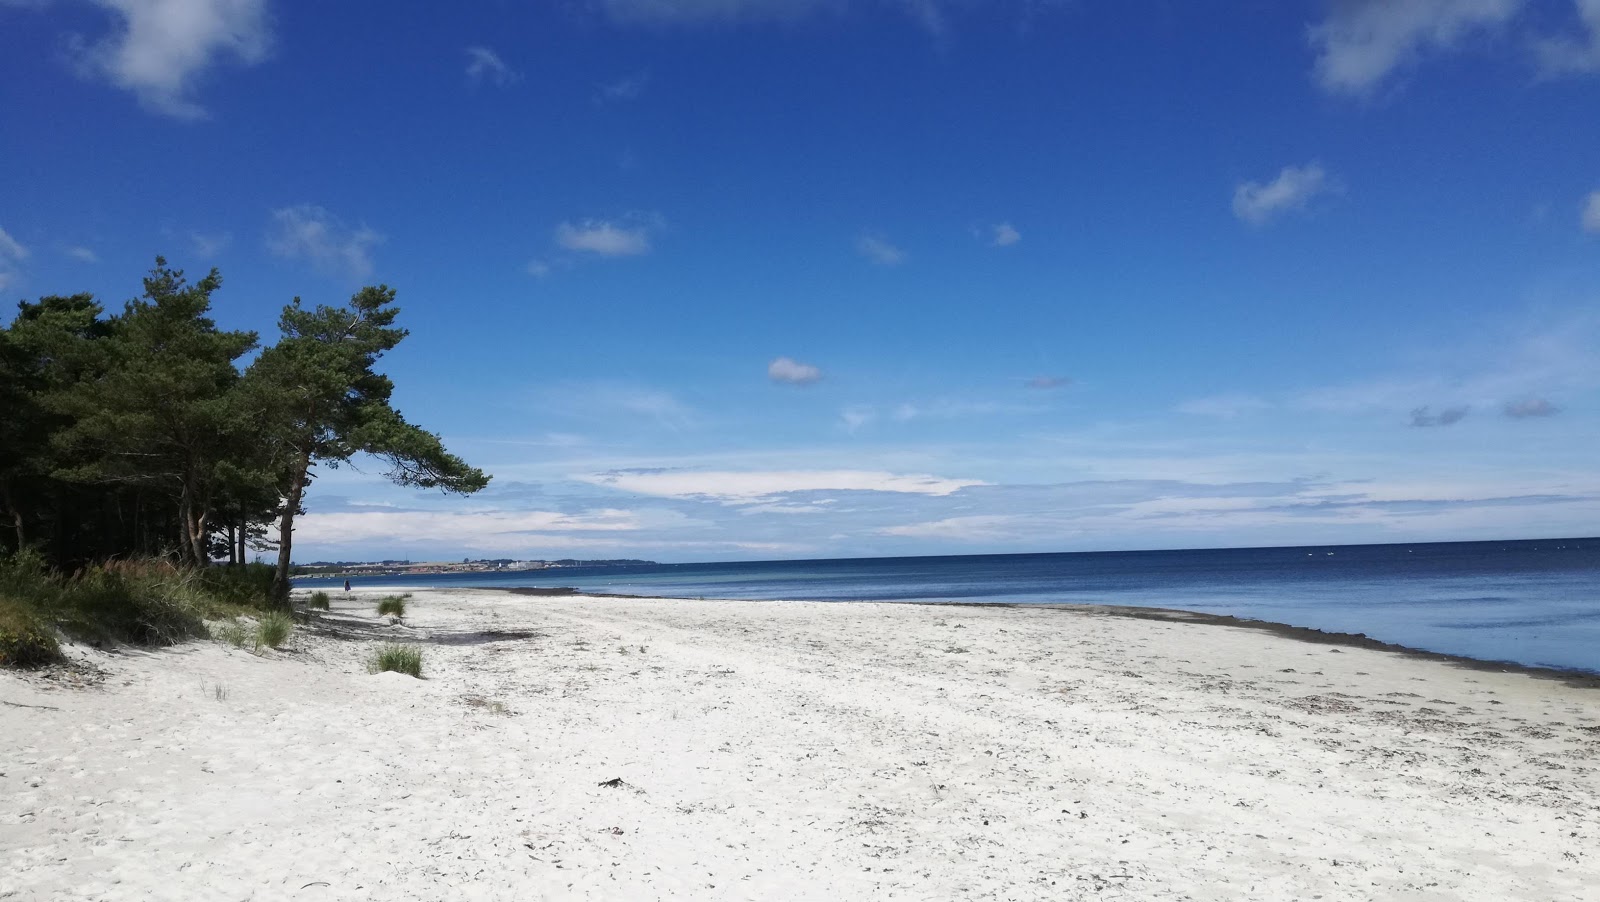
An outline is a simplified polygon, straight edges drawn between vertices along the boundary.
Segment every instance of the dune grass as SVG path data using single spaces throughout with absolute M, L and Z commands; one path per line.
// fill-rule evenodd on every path
M 395 644 L 385 644 L 375 651 L 369 660 L 368 667 L 370 673 L 396 672 L 420 678 L 422 671 L 422 651 L 418 646 Z
M 293 617 L 282 611 L 272 611 L 260 615 L 257 623 L 255 639 L 257 650 L 263 647 L 280 648 L 292 634 L 294 627 Z
M 236 648 L 243 648 L 252 638 L 252 633 L 236 620 L 228 622 L 212 632 L 212 638 L 225 642 Z
M 62 660 L 58 642 L 49 621 L 30 606 L 5 596 L 0 596 L 0 666 L 21 668 L 42 666 Z
M 311 594 L 307 602 L 307 607 L 312 610 L 329 610 L 331 598 L 328 592 L 324 591 L 316 591 Z
M 380 616 L 389 615 L 404 618 L 406 610 L 406 603 L 405 596 L 389 596 L 380 600 L 377 607 L 377 612 Z

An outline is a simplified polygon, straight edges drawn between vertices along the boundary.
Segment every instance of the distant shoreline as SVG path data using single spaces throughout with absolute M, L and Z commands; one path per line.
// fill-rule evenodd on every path
M 1600 689 L 1600 670 L 1548 667 L 1437 652 L 1379 640 L 1361 633 L 1333 632 L 1278 622 L 1237 617 L 1183 609 L 1119 605 L 1062 603 L 966 602 L 938 600 L 880 600 L 834 601 L 806 601 L 821 604 L 890 604 L 947 607 L 1050 609 L 1089 615 L 1109 616 L 1152 621 L 1232 627 L 1255 630 L 1311 644 L 1382 651 L 1411 658 L 1451 664 L 1468 670 L 1524 674 L 1536 678 L 1561 681 L 1576 688 Z M 687 600 L 668 596 L 586 592 L 564 587 L 473 587 L 473 590 L 502 592 L 535 597 L 579 597 L 666 601 Z M 692 600 L 738 603 L 772 603 L 779 600 L 706 598 Z

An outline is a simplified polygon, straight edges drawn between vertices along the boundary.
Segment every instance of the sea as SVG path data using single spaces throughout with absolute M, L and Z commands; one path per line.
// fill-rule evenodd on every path
M 547 570 L 368 578 L 360 587 L 572 587 L 584 592 L 679 598 L 778 600 L 1128 605 L 1189 610 L 1368 636 L 1384 642 L 1479 659 L 1600 673 L 1600 538 L 1187 550 L 905 557 L 555 568 Z M 301 579 L 297 588 L 342 586 L 342 579 Z

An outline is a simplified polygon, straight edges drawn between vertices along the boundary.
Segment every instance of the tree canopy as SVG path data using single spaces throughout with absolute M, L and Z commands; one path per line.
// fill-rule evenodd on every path
M 387 477 L 398 484 L 455 493 L 476 492 L 490 477 L 448 452 L 439 437 L 407 421 L 391 403 L 394 384 L 376 368 L 381 357 L 405 338 L 393 288 L 363 287 L 345 305 L 305 307 L 298 297 L 281 311 L 278 339 L 241 370 L 241 362 L 261 346 L 256 332 L 221 330 L 211 316 L 212 298 L 223 282 L 215 269 L 193 283 L 159 256 L 139 295 L 112 316 L 88 293 L 20 302 L 16 316 L 0 332 L 0 549 L 33 548 L 55 565 L 68 568 L 117 557 L 163 555 L 195 567 L 221 559 L 243 563 L 247 547 L 279 551 L 275 592 L 287 597 L 294 524 L 317 465 L 337 466 L 363 454 L 382 462 Z

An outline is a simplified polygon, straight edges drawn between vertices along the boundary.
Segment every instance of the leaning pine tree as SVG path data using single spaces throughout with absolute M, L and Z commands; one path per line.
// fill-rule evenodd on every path
M 286 603 L 289 592 L 294 521 L 317 462 L 335 466 L 360 453 L 373 456 L 388 464 L 387 477 L 398 484 L 465 494 L 485 488 L 490 477 L 446 451 L 438 437 L 408 422 L 390 404 L 393 382 L 373 369 L 380 357 L 406 337 L 407 331 L 393 325 L 399 311 L 393 304 L 395 292 L 385 286 L 367 287 L 355 294 L 347 306 L 305 309 L 298 298 L 284 309 L 280 322 L 282 339 L 262 352 L 246 374 L 246 387 L 263 422 L 263 436 L 288 476 L 279 526 L 278 561 L 274 584 L 275 596 Z

